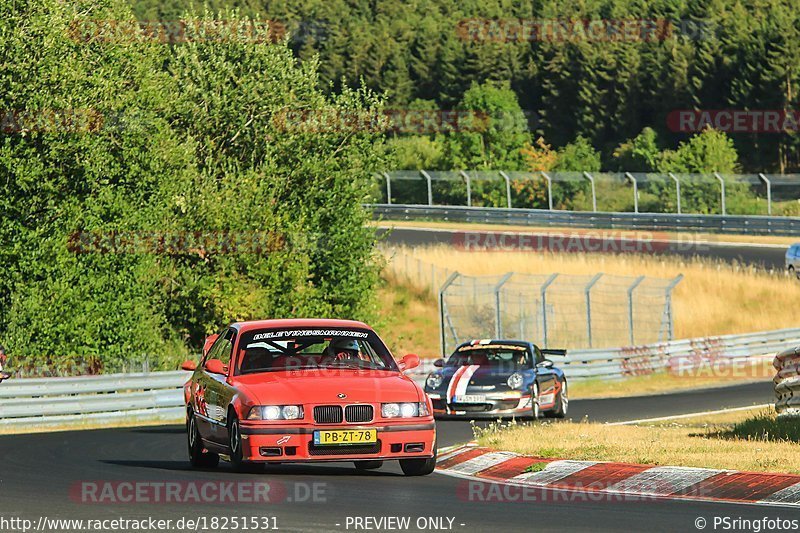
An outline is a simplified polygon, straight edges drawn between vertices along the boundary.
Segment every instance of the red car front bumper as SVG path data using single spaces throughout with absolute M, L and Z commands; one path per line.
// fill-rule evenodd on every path
M 413 458 L 429 458 L 433 456 L 436 439 L 435 424 L 432 418 L 410 421 L 406 420 L 401 423 L 380 423 L 361 425 L 350 424 L 317 426 L 313 425 L 305 425 L 279 426 L 257 422 L 241 422 L 243 457 L 244 461 L 261 462 L 307 462 L 369 460 L 389 460 Z M 377 429 L 377 444 L 353 444 L 334 446 L 314 446 L 314 430 L 352 430 L 356 429 Z

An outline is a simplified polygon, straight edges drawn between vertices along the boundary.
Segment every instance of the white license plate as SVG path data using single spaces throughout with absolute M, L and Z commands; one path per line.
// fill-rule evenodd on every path
M 479 403 L 486 403 L 486 395 L 462 395 L 455 397 L 455 403 L 468 403 L 472 404 Z

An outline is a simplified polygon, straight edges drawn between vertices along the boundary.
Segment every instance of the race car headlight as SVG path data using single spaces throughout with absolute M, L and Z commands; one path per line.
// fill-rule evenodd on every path
M 427 403 L 390 403 L 382 404 L 381 413 L 384 418 L 410 418 L 428 415 Z
M 303 410 L 302 406 L 296 405 L 266 405 L 262 406 L 255 406 L 251 408 L 247 418 L 249 420 L 294 420 L 303 418 Z
M 426 387 L 429 389 L 438 389 L 443 382 L 443 378 L 441 374 L 435 373 L 431 373 L 426 380 Z
M 507 380 L 507 385 L 512 389 L 520 389 L 523 384 L 523 376 L 519 372 L 515 372 L 511 374 Z

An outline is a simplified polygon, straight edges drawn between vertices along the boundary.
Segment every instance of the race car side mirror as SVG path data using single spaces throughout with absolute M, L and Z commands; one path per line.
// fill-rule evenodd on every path
M 203 355 L 205 356 L 219 336 L 218 334 L 212 334 L 206 338 L 203 349 Z
M 210 373 L 222 375 L 227 375 L 228 371 L 222 361 L 218 359 L 211 359 L 206 362 L 205 367 L 206 371 Z
M 406 354 L 400 362 L 400 367 L 402 371 L 409 370 L 417 367 L 420 363 L 420 359 L 418 355 L 414 354 Z
M 552 368 L 553 366 L 554 365 L 552 361 L 548 360 L 543 360 L 543 361 L 537 364 L 536 366 L 542 368 Z
M 435 366 L 433 367 L 442 368 L 444 365 L 444 359 L 442 358 L 438 358 L 440 359 L 436 359 L 433 364 Z
M 181 369 L 187 371 L 195 371 L 197 366 L 195 362 L 190 360 L 185 360 L 181 365 Z

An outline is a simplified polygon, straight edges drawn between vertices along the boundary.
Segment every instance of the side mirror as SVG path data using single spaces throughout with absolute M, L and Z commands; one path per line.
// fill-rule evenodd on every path
M 440 368 L 444 367 L 444 362 L 446 361 L 442 358 L 438 358 L 440 359 L 436 359 L 433 364 L 434 366 L 435 367 Z
M 197 365 L 194 361 L 190 360 L 185 360 L 181 365 L 181 369 L 187 371 L 192 371 L 196 370 L 197 366 Z
M 417 367 L 420 363 L 420 359 L 418 355 L 414 354 L 406 354 L 400 362 L 400 367 L 401 371 L 409 370 Z
M 206 338 L 203 349 L 203 355 L 205 356 L 208 352 L 211 347 L 217 339 L 219 336 L 219 334 L 212 334 Z
M 228 371 L 227 367 L 223 364 L 221 360 L 217 359 L 211 359 L 206 362 L 205 367 L 206 371 L 210 373 L 222 375 L 227 375 Z
M 546 359 L 536 365 L 539 368 L 552 368 L 554 365 L 552 361 Z

